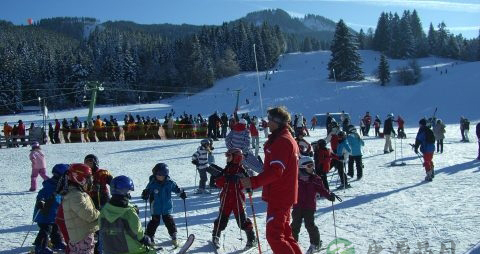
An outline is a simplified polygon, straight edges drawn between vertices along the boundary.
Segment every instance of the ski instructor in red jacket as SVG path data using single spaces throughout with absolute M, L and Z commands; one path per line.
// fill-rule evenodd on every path
M 290 225 L 290 212 L 293 205 L 297 203 L 298 183 L 298 163 L 299 151 L 296 142 L 291 134 L 289 125 L 288 124 L 291 120 L 290 115 L 286 109 L 282 107 L 277 107 L 268 110 L 268 126 L 271 133 L 264 147 L 265 158 L 264 163 L 263 170 L 259 175 L 248 178 L 242 178 L 241 181 L 244 188 L 258 188 L 263 186 L 262 198 L 267 204 L 267 213 L 266 238 L 273 252 L 277 254 L 298 254 L 302 253 L 300 247 L 293 237 Z

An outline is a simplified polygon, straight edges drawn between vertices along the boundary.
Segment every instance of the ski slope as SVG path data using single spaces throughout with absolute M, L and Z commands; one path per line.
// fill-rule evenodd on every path
M 419 59 L 425 79 L 418 85 L 409 87 L 394 85 L 381 87 L 371 81 L 335 83 L 326 79 L 329 52 L 320 52 L 284 55 L 270 81 L 265 79 L 265 73 L 260 73 L 264 109 L 269 106 L 286 105 L 292 113 L 302 112 L 309 120 L 314 113 L 334 112 L 344 110 L 351 113 L 354 123 L 366 110 L 384 119 L 387 113 L 401 114 L 407 121 L 407 139 L 394 143 L 397 160 L 402 158 L 406 165 L 402 167 L 391 167 L 390 163 L 395 160 L 395 153 L 383 154 L 384 140 L 371 137 L 365 138 L 364 159 L 364 177 L 359 181 L 350 181 L 353 188 L 336 192 L 344 201 L 335 205 L 336 236 L 351 241 L 356 253 L 399 253 L 408 246 L 411 253 L 425 251 L 425 242 L 433 253 L 440 253 L 444 243 L 444 254 L 454 241 L 455 253 L 464 253 L 480 242 L 478 211 L 480 204 L 480 189 L 479 185 L 480 161 L 476 160 L 478 147 L 473 129 L 480 118 L 478 110 L 479 72 L 480 63 L 455 62 L 448 59 L 431 58 Z M 199 144 L 199 140 L 147 140 L 139 141 L 43 145 L 49 172 L 54 164 L 81 162 L 86 154 L 93 153 L 99 157 L 101 166 L 110 170 L 113 175 L 126 175 L 132 178 L 135 184 L 132 201 L 139 206 L 142 223 L 145 217 L 145 204 L 139 197 L 148 180 L 152 167 L 162 161 L 169 165 L 172 179 L 189 192 L 195 190 L 195 169 L 189 160 Z M 3 214 L 0 226 L 0 253 L 26 253 L 38 230 L 31 222 L 36 193 L 28 192 L 30 176 L 29 148 L 0 149 L 0 167 L 4 170 L 0 181 L 0 208 Z M 133 105 L 114 107 L 97 107 L 95 114 L 116 116 L 121 120 L 126 112 L 161 117 L 173 107 L 177 114 L 183 112 L 208 115 L 215 110 L 231 112 L 235 105 L 235 95 L 231 90 L 241 88 L 241 111 L 259 115 L 260 102 L 252 93 L 258 90 L 256 73 L 243 73 L 217 82 L 214 87 L 194 96 L 171 98 L 156 104 Z M 425 174 L 420 161 L 407 144 L 413 143 L 419 117 L 431 116 L 437 106 L 437 116 L 448 123 L 443 154 L 434 154 L 436 177 L 432 183 L 422 182 Z M 213 249 L 208 243 L 219 208 L 219 200 L 216 194 L 208 195 L 190 195 L 186 203 L 189 233 L 196 233 L 196 239 L 189 253 L 212 253 Z M 316 221 L 325 247 L 335 238 L 331 203 L 321 198 L 317 203 Z M 239 253 L 246 241 L 244 233 L 242 239 L 232 217 L 221 238 L 222 253 Z M 261 192 L 257 189 L 253 198 L 260 235 L 260 242 L 264 253 L 272 253 L 265 239 L 265 226 L 266 206 L 260 199 Z M 180 239 L 186 239 L 183 201 L 174 196 L 174 215 Z M 372 74 L 380 57 L 375 52 L 361 51 L 365 74 Z M 471 119 L 470 143 L 461 143 L 458 122 L 461 114 Z M 86 117 L 87 109 L 50 112 L 50 118 Z M 214 143 L 216 163 L 224 167 L 226 146 L 222 139 Z M 0 121 L 39 121 L 42 117 L 33 113 L 13 116 L 1 116 Z M 166 247 L 169 242 L 168 234 L 163 224 L 157 229 L 156 240 Z M 326 136 L 325 129 L 311 131 L 308 141 L 315 141 Z M 305 250 L 309 247 L 308 233 L 303 227 L 300 236 L 300 245 Z M 390 61 L 391 70 L 406 63 L 402 60 Z M 30 229 L 25 247 L 19 247 Z M 332 188 L 336 185 L 336 175 L 330 181 Z M 247 212 L 250 219 L 252 214 L 247 199 Z M 244 104 L 247 97 L 251 104 Z M 443 73 L 448 67 L 448 75 Z M 262 134 L 261 143 L 265 141 Z

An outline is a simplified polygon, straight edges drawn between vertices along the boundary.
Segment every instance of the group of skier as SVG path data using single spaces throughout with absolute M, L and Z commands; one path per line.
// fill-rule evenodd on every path
M 230 214 L 234 214 L 237 224 L 247 234 L 246 249 L 258 245 L 255 217 L 253 222 L 247 217 L 245 192 L 251 197 L 252 190 L 263 186 L 262 198 L 267 204 L 267 215 L 266 238 L 274 252 L 301 253 L 298 243 L 298 235 L 303 220 L 310 237 L 309 253 L 320 251 L 322 243 L 314 218 L 317 194 L 333 202 L 338 197 L 330 191 L 327 174 L 332 168 L 336 169 L 340 179 L 340 188 L 349 188 L 348 179 L 354 177 L 354 164 L 358 181 L 363 177 L 362 149 L 364 142 L 354 125 L 340 126 L 332 119 L 329 124 L 327 137 L 311 144 L 303 138 L 307 135 L 305 120 L 302 115 L 298 115 L 296 124 L 284 107 L 269 109 L 265 128 L 269 129 L 271 133 L 264 145 L 264 163 L 258 155 L 258 143 L 253 146 L 255 153 L 251 149 L 251 125 L 258 126 L 258 120 L 254 119 L 249 123 L 235 114 L 230 133 L 225 136 L 226 152 L 226 165 L 224 169 L 215 165 L 213 138 L 201 140 L 200 145 L 191 158 L 201 177 L 195 194 L 207 193 L 208 172 L 210 176 L 209 188 L 220 188 L 219 214 L 213 223 L 212 242 L 218 249 L 221 232 L 226 228 Z M 107 170 L 99 169 L 99 159 L 93 154 L 85 156 L 84 163 L 58 164 L 53 167 L 51 179 L 47 177 L 45 157 L 38 143 L 33 143 L 30 157 L 32 164 L 31 191 L 36 191 L 36 179 L 39 173 L 44 180 L 43 187 L 38 193 L 34 211 L 34 221 L 38 223 L 40 230 L 34 243 L 36 253 L 53 253 L 53 250 L 65 249 L 67 253 L 149 253 L 155 253 L 154 235 L 162 219 L 174 246 L 178 246 L 176 226 L 172 214 L 172 193 L 178 194 L 184 201 L 188 195 L 170 178 L 168 165 L 161 163 L 154 166 L 147 186 L 142 192 L 141 198 L 150 204 L 152 217 L 144 232 L 138 215 L 138 208 L 130 203 L 130 192 L 135 190 L 133 182 L 128 176 L 113 177 Z M 413 146 L 415 153 L 422 153 L 427 182 L 434 178 L 433 152 L 437 141 L 437 152 L 442 153 L 445 126 L 440 119 L 435 119 L 433 124 L 423 117 L 419 122 L 420 127 Z M 386 137 L 396 134 L 393 127 L 394 115 L 389 113 L 384 125 L 385 151 L 393 151 Z M 480 139 L 480 122 L 476 127 L 477 135 Z M 403 118 L 397 134 L 403 132 Z M 367 137 L 368 131 L 365 124 L 362 134 Z M 331 149 L 326 146 L 329 142 Z

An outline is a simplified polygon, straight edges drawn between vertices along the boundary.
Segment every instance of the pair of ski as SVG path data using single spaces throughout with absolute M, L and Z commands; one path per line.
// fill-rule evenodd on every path
M 163 252 L 171 253 L 176 250 L 178 249 L 178 250 L 177 254 L 185 254 L 192 245 L 195 239 L 195 235 L 194 234 L 190 234 L 185 242 L 182 246 L 176 246 L 173 248 L 167 249 L 163 249 L 165 248 L 158 246 L 160 247 L 155 248 L 155 251 L 162 253 Z

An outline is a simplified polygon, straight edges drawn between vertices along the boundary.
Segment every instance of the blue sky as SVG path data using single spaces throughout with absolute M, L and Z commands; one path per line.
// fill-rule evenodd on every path
M 96 18 L 103 22 L 109 20 L 128 20 L 144 24 L 167 23 L 177 24 L 216 25 L 242 17 L 250 12 L 265 9 L 280 8 L 295 16 L 302 16 L 306 14 L 317 14 L 336 21 L 343 19 L 348 25 L 357 30 L 375 26 L 379 16 L 382 11 L 396 12 L 400 14 L 405 9 L 416 9 L 420 16 L 425 31 L 431 21 L 436 26 L 439 22 L 444 21 L 451 32 L 455 34 L 461 33 L 468 38 L 478 37 L 480 27 L 480 0 L 95 0 L 1 0 L 0 11 L 0 19 L 9 20 L 16 24 L 26 24 L 29 17 L 35 20 L 43 18 L 61 16 L 83 16 Z

